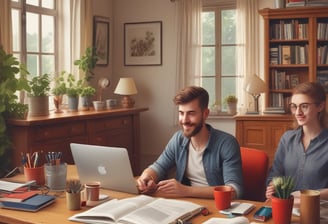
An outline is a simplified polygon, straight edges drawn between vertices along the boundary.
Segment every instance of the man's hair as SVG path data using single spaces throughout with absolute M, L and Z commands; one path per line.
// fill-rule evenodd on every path
M 208 93 L 204 88 L 196 86 L 190 86 L 183 89 L 175 96 L 173 100 L 176 105 L 179 105 L 188 103 L 196 99 L 198 99 L 200 108 L 203 110 L 208 108 L 209 97 Z

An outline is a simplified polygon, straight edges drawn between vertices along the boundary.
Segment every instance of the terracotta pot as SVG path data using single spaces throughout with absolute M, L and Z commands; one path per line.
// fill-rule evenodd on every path
M 290 224 L 291 222 L 292 211 L 294 199 L 294 197 L 292 196 L 288 199 L 283 199 L 272 196 L 271 200 L 272 202 L 272 217 L 275 224 Z

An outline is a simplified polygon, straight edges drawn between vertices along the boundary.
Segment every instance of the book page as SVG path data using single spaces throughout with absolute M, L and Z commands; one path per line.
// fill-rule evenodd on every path
M 249 220 L 245 217 L 226 218 L 218 218 L 214 217 L 216 218 L 211 218 L 201 224 L 249 224 Z
M 99 223 L 113 223 L 123 216 L 148 203 L 155 199 L 149 196 L 141 195 L 136 197 L 128 198 L 120 200 L 114 199 L 99 205 L 91 209 L 81 213 L 75 215 L 69 218 L 70 221 L 86 222 Z
M 119 223 L 147 224 L 165 224 L 169 223 L 190 212 L 203 206 L 198 205 L 194 203 L 180 200 L 170 199 L 159 198 L 144 206 L 139 208 L 131 213 L 125 216 L 119 220 Z

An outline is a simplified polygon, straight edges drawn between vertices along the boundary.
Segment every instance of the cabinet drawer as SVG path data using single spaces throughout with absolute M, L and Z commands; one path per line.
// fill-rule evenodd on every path
M 36 128 L 35 132 L 34 139 L 36 141 L 42 141 L 51 139 L 62 138 L 66 138 L 71 136 L 82 135 L 86 133 L 85 128 L 85 124 L 86 123 L 83 122 L 79 123 L 67 123 L 59 125 L 48 126 Z
M 124 128 L 131 127 L 132 123 L 132 119 L 129 117 L 117 117 L 119 118 L 111 119 L 98 119 L 89 121 L 88 124 L 89 127 L 88 130 L 93 131 L 101 131 L 115 129 L 119 129 Z

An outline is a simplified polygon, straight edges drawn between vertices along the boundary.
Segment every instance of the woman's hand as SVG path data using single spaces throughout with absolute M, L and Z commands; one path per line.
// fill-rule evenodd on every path
M 267 186 L 266 191 L 266 197 L 267 199 L 271 199 L 272 196 L 275 192 L 274 187 L 271 183 Z

